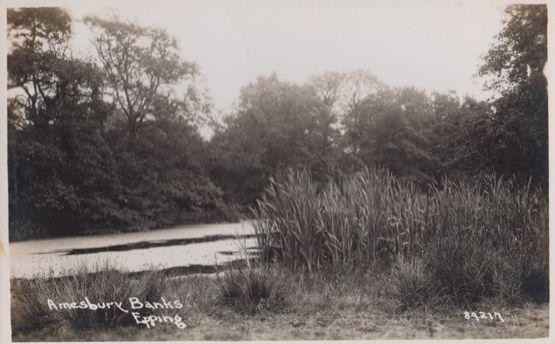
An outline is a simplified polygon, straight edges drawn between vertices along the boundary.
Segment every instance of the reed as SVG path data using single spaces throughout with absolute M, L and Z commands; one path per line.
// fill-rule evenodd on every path
M 308 172 L 289 172 L 283 179 L 273 180 L 253 210 L 253 225 L 256 231 L 263 261 L 267 263 L 274 262 L 294 270 L 304 269 L 310 271 L 324 267 L 358 268 L 378 265 L 390 269 L 400 258 L 408 261 L 418 258 L 424 266 L 422 270 L 434 281 L 433 285 L 456 301 L 471 302 L 485 296 L 502 296 L 511 299 L 527 293 L 547 295 L 548 214 L 547 199 L 541 192 L 528 185 L 518 185 L 496 176 L 486 175 L 471 182 L 445 179 L 424 189 L 409 181 L 400 181 L 382 168 L 342 177 L 323 183 L 317 183 Z

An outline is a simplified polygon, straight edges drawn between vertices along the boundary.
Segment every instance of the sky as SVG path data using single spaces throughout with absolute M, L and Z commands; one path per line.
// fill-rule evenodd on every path
M 89 14 L 104 16 L 114 14 L 141 24 L 163 27 L 179 41 L 183 58 L 198 63 L 217 110 L 227 112 L 238 99 L 241 87 L 256 80 L 258 76 L 276 72 L 280 78 L 291 82 L 302 83 L 310 76 L 328 71 L 368 70 L 390 86 L 413 86 L 430 91 L 455 90 L 461 97 L 467 94 L 482 99 L 490 95 L 482 90 L 483 82 L 474 78 L 480 62 L 501 26 L 504 5 L 496 2 L 479 1 L 325 1 L 321 0 L 285 1 L 206 0 L 173 1 L 163 0 L 143 2 L 94 0 L 96 1 L 57 1 L 77 19 Z M 77 21 L 74 25 L 74 43 L 78 51 L 85 53 L 94 51 L 91 44 L 92 35 L 85 25 Z

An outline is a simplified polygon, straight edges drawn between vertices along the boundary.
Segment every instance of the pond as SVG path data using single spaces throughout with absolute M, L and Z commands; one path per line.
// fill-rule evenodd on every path
M 108 263 L 118 270 L 134 272 L 154 269 L 189 268 L 193 271 L 204 271 L 203 267 L 208 267 L 246 258 L 246 252 L 251 252 L 257 248 L 252 225 L 246 222 L 238 223 L 190 225 L 172 228 L 130 233 L 56 238 L 24 241 L 10 244 L 11 278 L 57 277 L 71 274 L 82 265 L 91 268 Z

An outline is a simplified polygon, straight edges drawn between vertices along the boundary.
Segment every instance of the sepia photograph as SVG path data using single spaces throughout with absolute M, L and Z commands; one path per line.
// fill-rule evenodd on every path
M 5 175 L 5 244 L 0 245 L 0 257 L 6 261 L 6 304 L 0 302 L 9 327 L 1 330 L 12 342 L 231 341 L 522 339 L 549 339 L 550 266 L 548 136 L 548 4 L 500 1 L 271 0 L 45 1 L 1 0 L 4 67 L 2 117 Z

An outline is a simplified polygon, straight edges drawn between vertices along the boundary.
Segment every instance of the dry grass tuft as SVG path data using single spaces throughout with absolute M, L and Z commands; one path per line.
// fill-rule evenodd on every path
M 253 314 L 268 310 L 272 311 L 283 306 L 283 288 L 281 276 L 277 271 L 266 266 L 261 266 L 257 267 L 248 262 L 243 269 L 231 269 L 225 270 L 218 274 L 215 280 L 221 300 L 224 304 L 230 306 L 236 311 L 240 313 Z
M 66 277 L 52 278 L 44 278 L 18 281 L 18 293 L 22 298 L 23 302 L 18 303 L 19 326 L 15 326 L 16 332 L 32 332 L 40 330 L 46 327 L 53 328 L 69 327 L 80 330 L 100 328 L 111 328 L 117 326 L 124 326 L 136 324 L 131 315 L 114 308 L 108 309 L 100 309 L 93 311 L 86 309 L 69 309 L 51 310 L 48 305 L 48 298 L 57 304 L 63 302 L 70 303 L 84 301 L 86 296 L 91 303 L 116 301 L 121 302 L 127 302 L 129 297 L 137 297 L 143 300 L 159 300 L 165 289 L 165 278 L 162 273 L 154 271 L 146 272 L 134 278 L 125 273 L 118 271 L 107 261 L 90 268 L 84 265 L 72 270 L 72 275 Z

